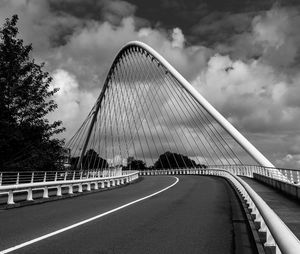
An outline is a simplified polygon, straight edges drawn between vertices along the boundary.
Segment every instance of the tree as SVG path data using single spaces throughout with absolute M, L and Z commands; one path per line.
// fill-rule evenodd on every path
M 148 167 L 146 167 L 146 163 L 144 161 L 140 160 L 133 160 L 131 163 L 129 168 L 132 170 L 144 170 Z
M 52 137 L 65 129 L 61 127 L 61 121 L 57 121 L 50 123 L 45 117 L 48 113 L 53 111 L 57 108 L 57 104 L 51 98 L 59 89 L 50 89 L 51 78 L 48 73 L 42 70 L 44 64 L 39 65 L 29 56 L 32 49 L 32 45 L 23 45 L 23 40 L 17 38 L 18 32 L 17 24 L 18 16 L 14 15 L 11 19 L 6 19 L 5 23 L 0 30 L 0 170 L 53 170 L 59 167 L 57 162 L 63 153 L 63 141 Z
M 201 164 L 196 164 L 196 162 L 187 157 L 187 156 L 175 153 L 167 152 L 159 156 L 158 160 L 154 163 L 154 168 L 158 169 L 181 168 L 190 168 L 199 167 L 201 168 L 206 166 Z
M 89 149 L 83 157 L 82 164 L 83 169 L 101 169 L 108 168 L 109 166 L 108 161 L 100 157 L 96 151 L 92 149 Z M 74 165 L 77 166 L 77 165 L 78 164 Z
M 137 160 L 133 157 L 128 157 L 127 160 L 127 166 L 122 168 L 124 169 L 122 170 L 143 170 L 147 169 L 146 163 L 145 162 L 141 160 Z

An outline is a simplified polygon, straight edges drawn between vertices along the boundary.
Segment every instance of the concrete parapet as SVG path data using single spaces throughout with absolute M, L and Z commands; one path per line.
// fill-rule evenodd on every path
M 259 174 L 253 173 L 253 178 L 270 186 L 281 192 L 294 198 L 299 200 L 300 202 L 300 186 L 294 185 L 290 183 L 285 182 L 275 179 L 270 178 Z

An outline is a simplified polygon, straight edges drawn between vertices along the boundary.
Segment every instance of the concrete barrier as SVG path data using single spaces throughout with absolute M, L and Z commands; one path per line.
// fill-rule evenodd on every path
M 300 186 L 291 184 L 291 183 L 286 182 L 275 179 L 272 179 L 270 178 L 259 174 L 253 173 L 253 178 L 267 185 L 272 187 L 277 190 L 298 200 L 300 200 Z

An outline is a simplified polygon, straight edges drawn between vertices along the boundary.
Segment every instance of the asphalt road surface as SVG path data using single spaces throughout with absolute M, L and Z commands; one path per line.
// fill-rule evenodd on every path
M 143 178 L 140 182 L 120 188 L 102 192 L 30 206 L 0 211 L 0 252 L 24 243 L 20 248 L 16 249 L 11 253 L 52 253 L 79 253 L 112 254 L 126 253 L 130 254 L 157 253 L 256 253 L 252 246 L 250 234 L 248 234 L 246 221 L 240 205 L 234 192 L 226 181 L 220 177 L 196 176 L 181 176 L 177 178 L 170 176 L 151 176 Z M 174 186 L 154 196 L 129 205 L 106 215 L 104 213 L 157 192 L 175 183 L 179 179 Z M 39 240 L 42 235 L 48 235 L 45 239 Z M 68 226 L 74 226 L 68 230 L 64 231 Z M 90 222 L 85 220 L 95 217 Z M 84 224 L 75 224 L 82 221 Z

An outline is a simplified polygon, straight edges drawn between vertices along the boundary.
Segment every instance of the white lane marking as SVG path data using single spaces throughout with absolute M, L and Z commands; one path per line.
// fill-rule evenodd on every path
M 108 211 L 90 218 L 71 225 L 53 232 L 31 240 L 15 246 L 4 250 L 0 252 L 0 254 L 3 254 L 11 252 L 29 245 L 33 244 L 37 242 L 53 236 L 61 233 L 71 229 L 75 228 L 92 221 L 100 218 L 104 216 L 115 212 L 129 206 L 142 201 L 163 192 L 177 184 L 180 180 L 178 178 L 173 176 L 176 180 L 175 182 L 167 187 L 160 190 L 154 193 L 144 197 L 128 203 L 121 206 Z

